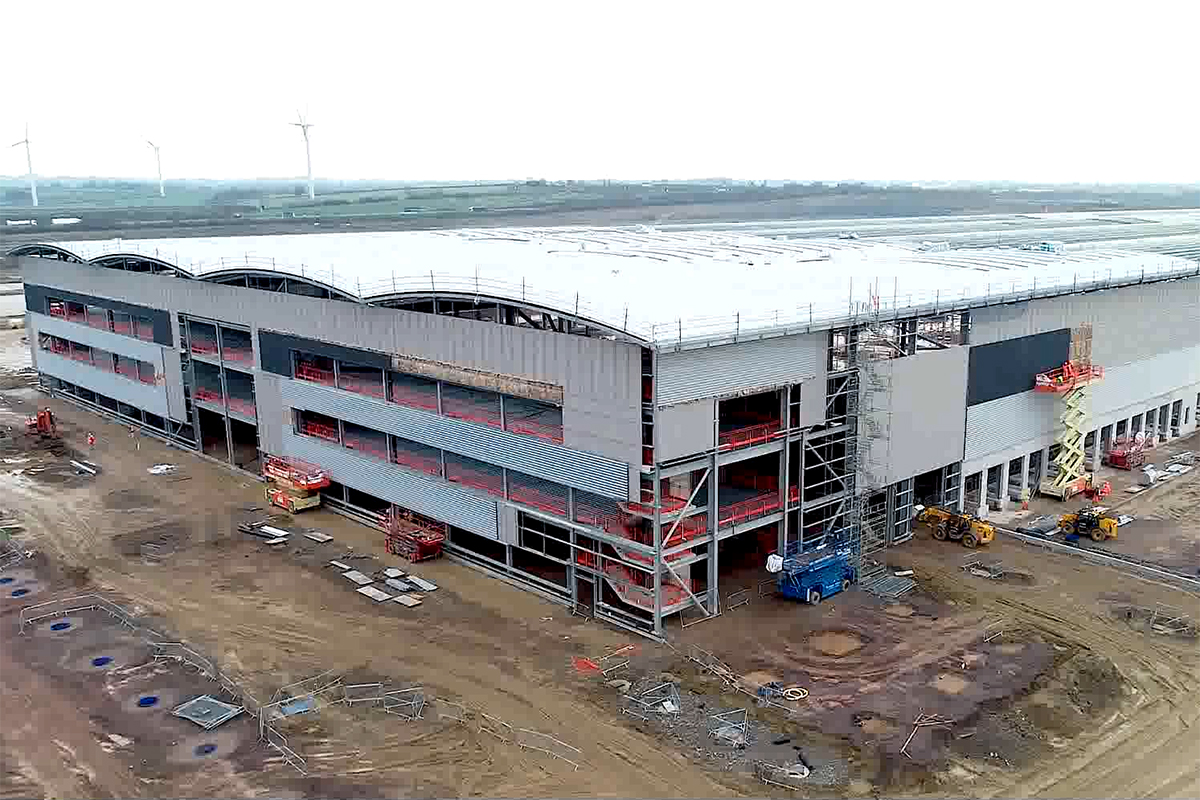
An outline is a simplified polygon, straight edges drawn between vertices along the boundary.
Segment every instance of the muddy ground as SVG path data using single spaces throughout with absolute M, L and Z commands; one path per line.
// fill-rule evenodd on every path
M 236 531 L 238 522 L 265 517 L 259 484 L 145 437 L 138 452 L 120 426 L 53 400 L 63 425 L 62 446 L 40 445 L 19 434 L 1 444 L 0 502 L 16 545 L 34 556 L 2 574 L 14 580 L 0 587 L 0 719 L 0 796 L 715 796 L 764 794 L 750 772 L 753 761 L 804 762 L 813 770 L 800 795 L 928 794 L 990 796 L 1200 796 L 1194 732 L 1200 713 L 1197 640 L 1161 634 L 1120 608 L 1166 604 L 1200 614 L 1195 596 L 1002 539 L 992 551 L 1027 580 L 992 582 L 959 570 L 960 549 L 920 537 L 890 556 L 915 570 L 921 588 L 895 605 L 854 590 L 812 608 L 765 597 L 684 630 L 673 627 L 668 645 L 635 639 L 446 559 L 421 566 L 416 572 L 440 585 L 416 608 L 373 604 L 325 564 L 346 556 L 365 573 L 389 563 L 379 534 L 322 510 L 293 521 L 334 536 L 328 545 L 297 540 L 275 549 Z M 161 708 L 213 687 L 174 665 L 147 665 L 145 644 L 95 611 L 73 615 L 69 629 L 17 631 L 22 606 L 92 590 L 106 594 L 164 636 L 181 639 L 212 660 L 260 703 L 284 685 L 326 670 L 398 688 L 419 684 L 447 704 L 410 723 L 369 706 L 334 706 L 280 725 L 291 746 L 309 760 L 305 777 L 260 743 L 248 717 L 225 724 L 211 740 Z M 780 710 L 738 693 L 685 658 L 694 643 L 752 680 L 805 686 L 810 697 Z M 485 712 L 504 724 L 549 734 L 576 749 L 579 768 L 445 716 L 452 702 Z M 679 687 L 680 715 L 645 713 L 625 697 L 666 681 Z M 0 392 L 0 431 L 46 398 L 16 387 Z M 747 721 L 742 742 L 720 743 L 709 734 L 711 715 L 744 710 Z M 595 659 L 629 645 L 629 665 L 608 676 L 574 666 L 574 657 Z M 953 724 L 920 729 L 901 753 L 917 713 L 940 714 Z M 150 691 L 161 696 L 158 712 L 145 712 L 129 699 Z M 72 456 L 96 463 L 96 477 L 63 465 Z M 171 475 L 150 476 L 146 468 L 161 461 L 179 465 Z M 88 429 L 98 434 L 94 451 L 83 442 Z

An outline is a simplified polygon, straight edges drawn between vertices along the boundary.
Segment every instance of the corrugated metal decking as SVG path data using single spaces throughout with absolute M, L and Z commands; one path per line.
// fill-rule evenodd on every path
M 335 481 L 452 525 L 492 539 L 498 539 L 496 501 L 441 480 L 420 475 L 386 463 L 361 457 L 348 450 L 297 435 L 286 428 L 283 433 L 283 454 L 319 464 Z
M 720 397 L 750 389 L 799 383 L 819 375 L 826 355 L 828 338 L 827 334 L 804 334 L 676 352 L 661 352 L 658 360 L 657 401 L 660 407 L 706 398 Z
M 626 464 L 482 425 L 448 418 L 427 412 L 301 381 L 285 379 L 281 381 L 282 399 L 286 406 L 321 413 L 428 445 L 619 500 L 629 500 L 629 472 Z

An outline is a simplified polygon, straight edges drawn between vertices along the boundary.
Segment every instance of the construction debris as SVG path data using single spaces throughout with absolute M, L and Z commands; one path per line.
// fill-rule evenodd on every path
M 164 464 L 156 464 L 146 469 L 150 475 L 164 475 L 174 473 L 177 469 L 176 465 L 163 463 Z
M 402 594 L 392 599 L 396 602 L 408 607 L 415 607 L 422 604 L 422 600 L 407 594 Z
M 383 602 L 392 599 L 392 596 L 372 586 L 366 585 L 359 587 L 356 591 L 378 602 Z
M 953 724 L 953 720 L 936 714 L 926 714 L 922 712 L 914 719 L 913 728 L 901 749 L 900 753 L 911 759 L 907 749 L 919 729 L 925 727 L 929 727 L 948 726 Z
M 201 695 L 180 705 L 172 711 L 172 715 L 194 722 L 206 730 L 213 729 L 242 713 L 245 708 L 220 701 L 208 695 Z
M 352 569 L 342 573 L 343 577 L 361 586 L 365 586 L 373 583 L 373 579 L 360 571 Z
M 318 543 L 325 543 L 331 541 L 333 537 L 326 534 L 314 531 L 307 531 L 303 534 L 305 538 L 307 538 Z

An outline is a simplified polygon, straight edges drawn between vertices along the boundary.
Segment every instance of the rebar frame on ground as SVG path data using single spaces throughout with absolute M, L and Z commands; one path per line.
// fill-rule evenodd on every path
M 804 787 L 803 780 L 808 777 L 809 771 L 806 765 L 800 764 L 790 768 L 756 760 L 753 764 L 754 775 L 763 783 L 789 789 L 799 789 Z

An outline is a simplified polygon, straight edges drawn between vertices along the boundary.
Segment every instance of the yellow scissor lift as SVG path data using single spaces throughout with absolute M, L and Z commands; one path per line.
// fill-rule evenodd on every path
M 1053 463 L 1057 470 L 1055 475 L 1042 479 L 1038 493 L 1065 501 L 1077 494 L 1087 492 L 1092 487 L 1093 475 L 1085 469 L 1085 440 L 1090 424 L 1090 386 L 1103 378 L 1103 368 L 1091 363 L 1091 325 L 1084 325 L 1074 331 L 1072 337 L 1072 357 L 1059 369 L 1036 376 L 1034 391 L 1055 394 L 1063 397 L 1063 408 L 1060 415 L 1061 429 L 1057 439 L 1058 452 Z M 1093 446 L 1100 447 L 1097 440 Z

